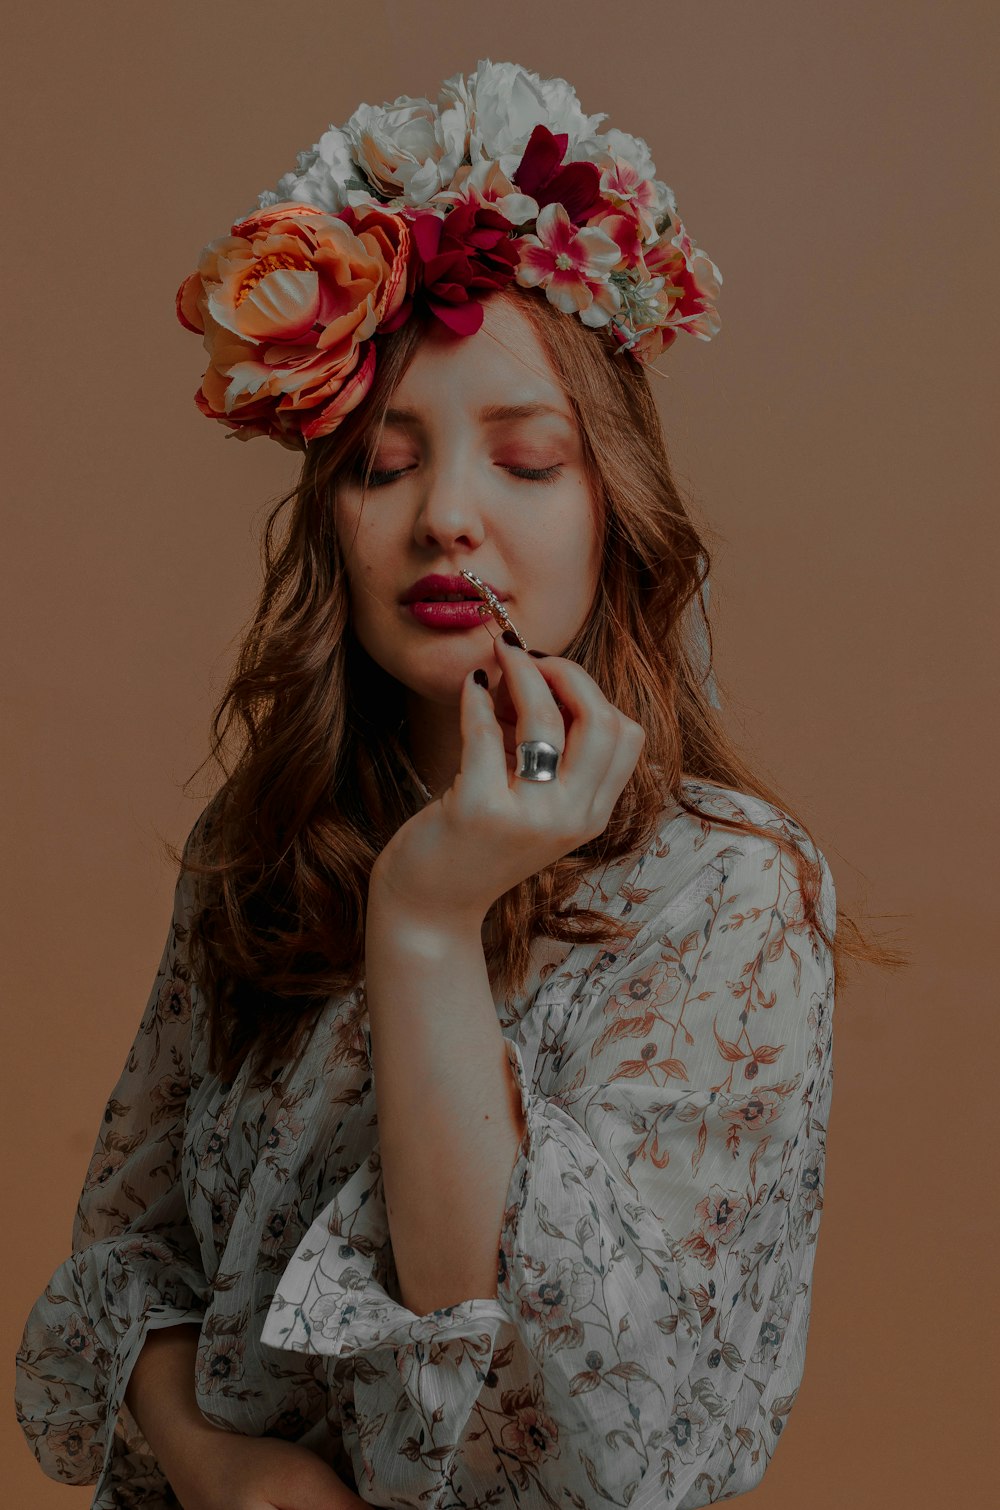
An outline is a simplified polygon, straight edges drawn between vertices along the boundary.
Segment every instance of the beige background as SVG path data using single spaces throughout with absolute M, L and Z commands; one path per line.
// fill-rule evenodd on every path
M 71 1219 L 102 1112 L 144 1007 L 166 931 L 173 882 L 158 841 L 184 838 L 209 789 L 180 789 L 206 752 L 208 720 L 257 590 L 257 531 L 266 503 L 291 482 L 296 458 L 263 441 L 231 442 L 193 408 L 205 353 L 174 318 L 174 292 L 204 245 L 356 104 L 427 92 L 483 55 L 569 78 L 587 109 L 646 139 L 691 231 L 724 272 L 722 335 L 711 345 L 680 338 L 657 389 L 678 470 L 698 512 L 723 537 L 713 581 L 719 670 L 731 720 L 830 856 L 844 906 L 867 902 L 915 953 L 906 975 L 864 974 L 838 1004 L 827 1183 L 806 1374 L 785 1438 L 754 1500 L 773 1509 L 979 1505 L 996 1470 L 986 1454 L 986 1409 L 997 1400 L 989 1326 L 995 1211 L 995 707 L 989 707 L 994 575 L 997 231 L 988 96 L 997 59 L 994 4 L 904 0 L 677 4 L 672 0 L 478 6 L 416 3 L 42 4 L 18 5 L 3 27 L 4 255 L 5 686 L 3 927 L 8 1232 L 3 1343 L 9 1371 L 27 1311 L 69 1249 Z M 8 1407 L 2 1421 L 9 1504 L 59 1510 L 88 1505 L 91 1491 L 51 1483 L 36 1466 Z

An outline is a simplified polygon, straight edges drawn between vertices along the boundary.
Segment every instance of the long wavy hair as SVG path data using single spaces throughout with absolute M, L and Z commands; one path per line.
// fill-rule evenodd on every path
M 297 483 L 274 504 L 263 531 L 263 589 L 226 690 L 214 712 L 209 757 L 218 761 L 225 779 L 199 817 L 181 853 L 167 844 L 173 861 L 200 877 L 190 939 L 193 967 L 210 1014 L 209 1067 L 230 1082 L 248 1055 L 262 1077 L 289 1061 L 330 996 L 351 991 L 363 979 L 365 915 L 371 867 L 387 841 L 420 805 L 407 752 L 403 687 L 368 656 L 352 633 L 346 567 L 335 527 L 338 479 L 350 470 L 368 475 L 390 398 L 427 331 L 427 316 L 416 311 L 397 331 L 378 337 L 374 386 L 334 433 L 306 449 Z M 847 958 L 893 967 L 905 962 L 841 912 L 831 939 L 818 911 L 819 869 L 792 839 L 778 830 L 702 812 L 680 788 L 685 777 L 748 793 L 778 805 L 811 838 L 793 810 L 748 764 L 726 734 L 705 689 L 706 661 L 711 666 L 711 633 L 700 589 L 712 566 L 709 545 L 690 518 L 676 484 L 647 374 L 608 334 L 558 312 L 539 290 L 495 292 L 525 312 L 565 390 L 579 427 L 604 547 L 599 586 L 586 621 L 563 654 L 582 665 L 612 704 L 645 729 L 646 745 L 604 832 L 497 898 L 486 918 L 484 945 L 490 980 L 509 997 L 526 983 L 533 937 L 604 944 L 635 935 L 635 926 L 572 901 L 586 876 L 650 845 L 669 801 L 714 826 L 765 835 L 786 850 L 798 868 L 806 919 L 832 948 L 836 972 Z M 224 748 L 235 726 L 234 754 Z

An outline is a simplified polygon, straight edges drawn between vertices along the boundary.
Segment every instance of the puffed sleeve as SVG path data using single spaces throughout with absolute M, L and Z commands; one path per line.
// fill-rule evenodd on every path
M 28 1316 L 16 1360 L 16 1410 L 21 1427 L 44 1472 L 53 1479 L 76 1484 L 97 1484 L 93 1506 L 124 1503 L 115 1492 L 123 1483 L 161 1491 L 166 1487 L 123 1400 L 131 1370 L 149 1329 L 203 1320 L 209 1295 L 195 1238 L 188 1222 L 179 1167 L 190 1081 L 194 1005 L 187 946 L 190 911 L 189 878 L 183 871 L 175 887 L 172 917 L 154 981 L 125 1065 L 108 1099 L 73 1222 L 71 1255 L 58 1268 Z
M 507 1321 L 528 1360 L 528 1384 L 504 1397 L 520 1502 L 531 1506 L 678 1505 L 702 1474 L 725 1476 L 748 1443 L 728 1425 L 737 1394 L 746 1387 L 739 1409 L 788 1413 L 776 1357 L 794 1292 L 807 1289 L 815 1225 L 817 1167 L 818 1135 L 811 1121 L 829 1066 L 833 974 L 830 950 L 805 919 L 795 861 L 768 837 L 715 830 L 714 842 L 684 864 L 653 860 L 642 876 L 646 916 L 633 943 L 602 955 L 561 1026 L 543 1091 L 527 1081 L 518 1043 L 507 1039 L 527 1123 L 511 1176 L 500 1243 L 497 1298 L 474 1299 L 419 1317 L 391 1297 L 377 1266 L 385 1231 L 384 1205 L 376 1199 L 378 1148 L 306 1235 L 280 1284 L 261 1339 L 279 1346 L 356 1357 L 362 1457 L 379 1463 L 374 1504 L 416 1504 L 432 1442 L 433 1470 L 446 1476 L 485 1384 L 511 1357 L 498 1329 Z M 376 1349 L 388 1347 L 410 1411 L 368 1390 Z M 820 913 L 831 934 L 835 915 L 832 880 L 825 859 L 802 837 L 821 873 Z M 770 1454 L 757 1450 L 750 1483 L 761 1477 Z M 805 1208 L 814 1211 L 812 1235 L 802 1229 Z

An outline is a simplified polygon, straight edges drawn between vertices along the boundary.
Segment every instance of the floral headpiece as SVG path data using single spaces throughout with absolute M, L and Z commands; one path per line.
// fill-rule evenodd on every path
M 288 174 L 222 237 L 204 246 L 197 267 L 177 292 L 177 315 L 184 327 L 203 335 L 210 362 L 194 402 L 243 440 L 264 434 L 297 451 L 334 430 L 371 387 L 376 358 L 374 338 L 401 325 L 418 302 L 458 335 L 472 334 L 483 323 L 482 297 L 511 283 L 542 289 L 551 303 L 591 327 L 608 327 L 624 352 L 647 365 L 684 330 L 706 341 L 721 328 L 715 303 L 722 280 L 716 265 L 692 242 L 678 216 L 672 190 L 659 179 L 646 142 L 615 129 L 596 133 L 605 115 L 584 116 L 573 88 L 561 78 L 544 79 L 518 65 L 480 60 L 476 72 L 444 81 L 436 103 L 404 95 L 380 107 L 362 104 L 343 127 L 331 126 Z

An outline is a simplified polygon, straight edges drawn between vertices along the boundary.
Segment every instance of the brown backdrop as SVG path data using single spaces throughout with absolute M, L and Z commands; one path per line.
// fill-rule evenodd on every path
M 756 1498 L 773 1509 L 977 1505 L 994 1471 L 985 1450 L 994 1213 L 992 1074 L 997 1048 L 990 940 L 996 846 L 995 707 L 989 705 L 995 490 L 986 448 L 996 431 L 996 167 L 986 153 L 996 5 L 918 0 L 768 1 L 693 7 L 663 0 L 417 4 L 263 3 L 75 6 L 35 0 L 5 20 L 4 102 L 6 591 L 5 924 L 8 1226 L 3 1345 L 11 1361 L 29 1308 L 69 1248 L 71 1219 L 104 1104 L 137 1026 L 166 933 L 172 884 L 159 837 L 184 838 L 208 789 L 180 790 L 207 750 L 207 722 L 257 590 L 257 530 L 267 502 L 292 481 L 296 458 L 261 440 L 240 444 L 194 410 L 204 351 L 174 320 L 174 292 L 202 247 L 357 103 L 425 93 L 485 55 L 572 80 L 585 108 L 646 139 L 688 225 L 723 271 L 722 333 L 713 344 L 678 339 L 657 389 L 675 459 L 695 507 L 722 538 L 713 580 L 718 666 L 730 719 L 829 855 L 845 907 L 867 902 L 915 953 L 905 975 L 865 974 L 838 1001 L 826 1195 L 805 1379 L 785 1438 Z M 3 1421 L 10 1504 L 67 1510 L 92 1496 L 43 1478 L 7 1408 Z

